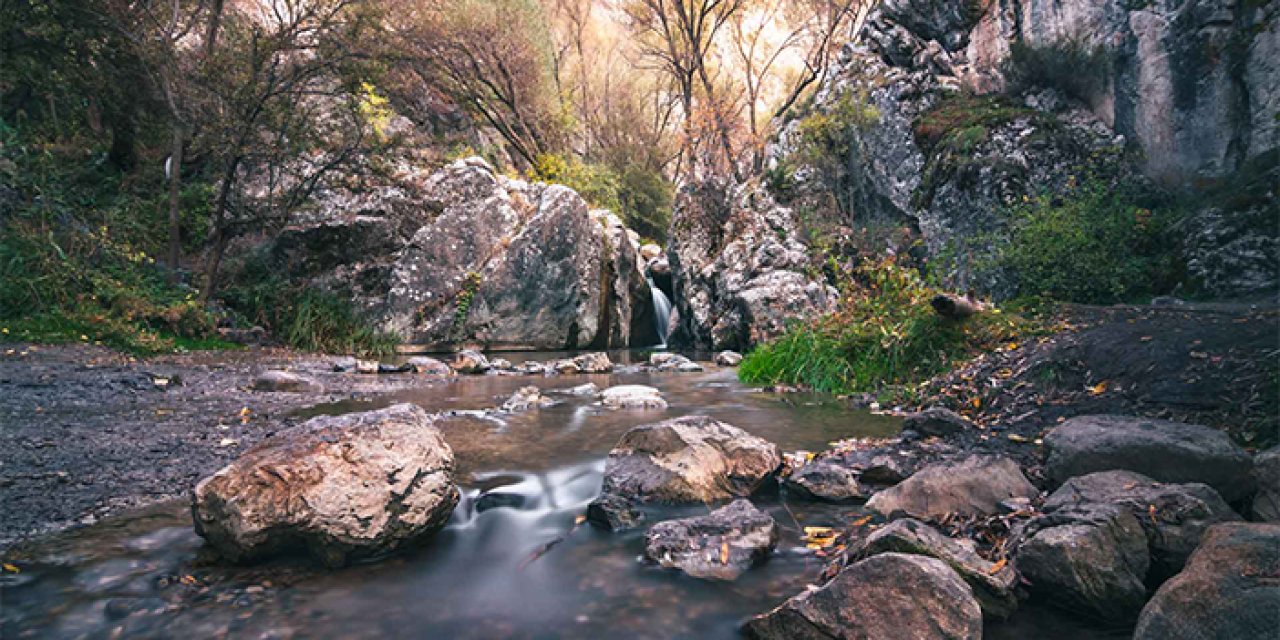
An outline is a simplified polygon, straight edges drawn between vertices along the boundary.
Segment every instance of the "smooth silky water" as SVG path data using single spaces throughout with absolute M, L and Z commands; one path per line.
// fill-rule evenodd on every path
M 600 488 L 605 455 L 621 434 L 633 426 L 684 415 L 710 415 L 777 443 L 784 450 L 819 450 L 838 438 L 890 436 L 900 428 L 896 419 L 848 409 L 827 396 L 765 394 L 739 384 L 730 370 L 694 374 L 634 373 L 548 377 L 483 376 L 361 402 L 314 406 L 307 414 L 355 412 L 398 402 L 416 402 L 431 412 L 457 411 L 439 423 L 456 456 L 463 497 L 448 527 L 420 548 L 370 563 L 330 572 L 298 559 L 235 568 L 210 559 L 192 530 L 186 505 L 163 505 L 71 532 L 27 550 L 22 574 L 5 576 L 0 607 L 2 637 L 160 637 L 345 638 L 370 637 L 472 638 L 737 637 L 739 622 L 796 594 L 817 577 L 827 562 L 803 547 L 800 526 L 839 525 L 859 516 L 859 508 L 791 502 L 773 491 L 754 500 L 782 525 L 777 554 L 733 583 L 702 581 L 642 563 L 643 531 L 612 534 L 574 523 Z M 589 382 L 599 385 L 646 384 L 660 388 L 671 406 L 665 411 L 606 411 L 593 398 L 553 393 Z M 996 637 L 1097 637 L 1096 629 L 1076 632 L 1072 621 L 1042 611 L 990 629 Z M 554 407 L 515 414 L 476 415 L 468 412 L 496 406 L 519 387 L 534 384 L 562 402 Z M 705 506 L 674 511 L 670 515 L 706 513 Z

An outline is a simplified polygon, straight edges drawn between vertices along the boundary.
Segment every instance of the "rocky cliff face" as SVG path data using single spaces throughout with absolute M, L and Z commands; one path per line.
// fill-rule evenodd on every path
M 788 178 L 785 194 L 754 187 L 689 186 L 681 196 L 672 227 L 672 250 L 681 331 L 674 338 L 699 345 L 743 347 L 792 319 L 821 306 L 831 296 L 797 295 L 825 288 L 811 279 L 814 246 L 799 239 L 815 226 L 851 228 L 893 224 L 914 229 L 930 256 L 961 253 L 950 274 L 952 285 L 1001 297 L 1006 287 L 999 274 L 973 275 L 962 257 L 966 251 L 982 251 L 982 237 L 1002 230 L 1002 211 L 1028 197 L 1066 192 L 1091 170 L 1118 176 L 1145 175 L 1152 183 L 1180 190 L 1213 187 L 1247 170 L 1277 179 L 1279 57 L 1277 53 L 1280 1 L 1238 3 L 1233 0 L 1155 0 L 1143 4 L 1124 0 L 884 0 L 867 20 L 858 40 L 845 47 L 829 77 L 816 93 L 808 114 L 837 114 L 847 99 L 864 106 L 869 116 L 848 126 L 849 145 L 836 182 L 805 163 L 802 122 L 785 123 L 767 151 L 768 172 Z M 1275 185 L 1253 191 L 1242 208 L 1222 203 L 1188 216 L 1183 228 L 1190 271 L 1212 295 L 1228 296 L 1274 295 L 1280 263 L 1280 241 L 1258 220 L 1277 219 Z M 790 287 L 768 289 L 773 300 L 763 324 L 744 302 L 744 284 L 786 281 Z
M 471 158 L 455 162 L 432 174 L 409 172 L 394 187 L 351 201 L 345 212 L 338 202 L 321 203 L 324 213 L 289 227 L 270 250 L 275 260 L 292 275 L 324 288 L 347 293 L 379 323 L 414 345 L 436 349 L 467 343 L 493 349 L 621 348 L 656 343 L 649 289 L 643 275 L 633 235 L 608 211 L 592 211 L 577 193 L 566 187 L 505 178 L 480 158 Z

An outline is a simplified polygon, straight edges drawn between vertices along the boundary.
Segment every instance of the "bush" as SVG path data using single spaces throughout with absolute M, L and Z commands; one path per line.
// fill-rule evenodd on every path
M 265 254 L 260 253 L 249 257 L 233 281 L 223 288 L 221 299 L 247 322 L 262 326 L 290 346 L 304 351 L 351 354 L 359 356 L 381 356 L 393 354 L 400 340 L 398 335 L 376 329 L 354 309 L 347 297 L 290 282 L 281 275 L 284 271 Z
M 662 242 L 666 237 L 673 188 L 659 170 L 647 168 L 638 164 L 627 164 L 617 171 L 604 164 L 587 163 L 577 158 L 554 154 L 543 154 L 537 158 L 531 172 L 533 178 L 547 182 L 562 184 L 576 190 L 591 206 L 608 209 L 618 214 L 624 223 L 642 236 Z
M 990 239 L 992 248 L 974 264 L 979 281 L 996 272 L 1012 283 L 1014 296 L 1043 296 L 1061 301 L 1102 304 L 1134 300 L 1169 291 L 1180 281 L 1185 270 L 1178 260 L 1177 241 L 1170 229 L 1177 214 L 1140 187 L 1089 177 L 1063 195 L 1045 195 L 1028 199 L 1008 212 L 1007 231 Z
M 960 322 L 943 319 L 933 311 L 928 301 L 941 291 L 927 285 L 916 270 L 886 259 L 866 262 L 855 270 L 853 278 L 842 284 L 842 296 L 839 310 L 805 324 L 792 326 L 783 336 L 748 353 L 739 369 L 739 378 L 746 383 L 786 383 L 807 385 L 818 391 L 837 393 L 874 392 L 920 383 L 995 345 L 1036 330 L 1034 323 L 992 309 Z

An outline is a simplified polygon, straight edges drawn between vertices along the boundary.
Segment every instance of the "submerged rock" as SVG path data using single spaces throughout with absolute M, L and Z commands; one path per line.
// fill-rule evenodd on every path
M 925 467 L 897 485 L 875 494 L 867 503 L 867 507 L 888 517 L 901 513 L 921 519 L 939 519 L 949 514 L 970 515 L 993 515 L 999 513 L 1001 502 L 1014 498 L 1030 498 L 1038 496 L 1038 492 L 1012 460 L 1001 456 L 972 455 L 956 461 L 936 463 Z
M 636 427 L 625 433 L 610 453 L 605 470 L 601 497 L 593 503 L 600 510 L 627 504 L 659 503 L 678 504 L 712 503 L 751 495 L 771 477 L 782 461 L 776 446 L 731 425 L 704 416 L 690 416 Z
M 1212 525 L 1241 519 L 1210 486 L 1198 483 L 1174 484 L 1159 483 L 1145 476 L 1129 471 L 1106 471 L 1073 478 L 1047 498 L 1042 508 L 1047 513 L 1082 504 L 1115 504 L 1129 509 L 1144 529 L 1148 540 L 1152 564 L 1148 582 L 1159 583 L 1180 571 L 1189 556 L 1199 544 L 1204 532 Z
M 1146 599 L 1145 579 L 1149 564 L 1146 535 L 1138 521 L 1128 509 L 1116 505 L 1093 504 L 1065 508 L 1028 522 L 1016 546 L 1014 557 L 1017 571 L 1030 582 L 1033 594 L 1056 606 L 1092 615 L 1108 621 L 1125 621 L 1135 618 Z
M 798 638 L 891 638 L 977 640 L 982 637 L 982 611 L 969 586 L 953 570 L 940 560 L 919 555 L 884 552 L 846 567 L 825 585 L 807 590 L 793 597 L 772 611 L 750 619 L 742 628 L 746 636 L 758 640 L 788 640 Z
M 611 409 L 666 409 L 668 405 L 656 388 L 640 385 L 620 385 L 604 389 L 599 396 L 604 407 Z
M 507 400 L 502 404 L 501 409 L 508 412 L 517 412 L 554 405 L 555 401 L 542 395 L 541 391 L 537 387 L 531 386 L 527 386 L 519 389 Z
M 276 435 L 245 452 L 231 464 L 197 483 L 193 493 L 193 518 L 196 531 L 223 556 L 234 562 L 256 559 L 295 548 L 303 549 L 330 566 L 339 566 L 350 561 L 377 556 L 433 534 L 445 524 L 460 496 L 454 482 L 454 455 L 425 411 L 412 404 L 400 404 L 381 410 L 337 416 L 320 416 Z
M 256 391 L 285 392 L 323 392 L 323 385 L 311 378 L 290 372 L 279 370 L 271 370 L 258 375 L 252 383 L 251 388 Z
M 1017 583 L 1016 573 L 1011 566 L 989 562 L 977 554 L 972 541 L 949 538 L 931 526 L 916 519 L 901 519 L 888 524 L 868 536 L 851 556 L 860 559 L 887 552 L 905 553 L 929 556 L 945 562 L 970 586 L 985 616 L 992 619 L 1006 619 L 1016 610 L 1018 602 L 1014 590 Z
M 1211 527 L 1183 571 L 1160 588 L 1142 611 L 1134 635 L 1134 640 L 1163 640 L 1169 638 L 1273 638 L 1280 625 L 1280 525 L 1260 523 L 1226 523 Z
M 645 554 L 647 558 L 666 568 L 678 569 L 693 577 L 723 580 L 734 580 L 745 571 L 768 558 L 778 540 L 778 527 L 772 517 L 758 510 L 747 500 L 739 499 L 704 516 L 667 521 L 655 525 L 646 533 Z
M 1240 500 L 1252 494 L 1254 487 L 1253 468 L 1249 454 L 1233 443 L 1224 432 L 1209 427 L 1147 418 L 1107 415 L 1075 417 L 1054 428 L 1043 438 L 1049 452 L 1046 464 L 1046 475 L 1057 485 L 1073 477 L 1099 471 L 1122 469 L 1137 472 L 1158 481 L 1175 483 L 1202 482 L 1213 487 L 1229 502 Z

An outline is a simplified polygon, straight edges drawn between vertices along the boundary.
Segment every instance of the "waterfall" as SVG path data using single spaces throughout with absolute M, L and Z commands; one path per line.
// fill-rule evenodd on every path
M 647 277 L 647 281 L 650 288 L 655 312 L 655 329 L 660 347 L 665 347 L 666 343 L 668 326 L 671 308 L 671 303 L 663 291 L 655 285 L 652 277 Z

